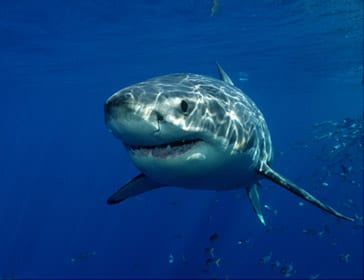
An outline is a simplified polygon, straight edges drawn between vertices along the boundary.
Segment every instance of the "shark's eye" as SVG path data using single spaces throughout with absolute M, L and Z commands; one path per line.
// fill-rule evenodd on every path
M 182 112 L 185 113 L 187 112 L 188 108 L 188 103 L 184 100 L 182 100 L 180 105 L 181 107 Z

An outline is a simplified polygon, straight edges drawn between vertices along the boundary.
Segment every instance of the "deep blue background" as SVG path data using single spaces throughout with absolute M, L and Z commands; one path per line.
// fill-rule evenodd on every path
M 259 259 L 272 251 L 272 259 L 295 266 L 294 278 L 305 278 L 317 274 L 322 278 L 363 278 L 363 228 L 353 228 L 353 223 L 341 222 L 310 205 L 298 206 L 299 199 L 268 181 L 262 182 L 261 201 L 277 211 L 277 215 L 265 210 L 267 227 L 261 226 L 254 214 L 243 190 L 220 193 L 169 188 L 156 190 L 113 207 L 106 205 L 107 197 L 137 173 L 119 142 L 106 130 L 103 120 L 103 102 L 112 93 L 127 85 L 155 76 L 175 72 L 191 72 L 216 76 L 215 61 L 220 62 L 238 86 L 252 98 L 262 110 L 268 122 L 277 156 L 273 167 L 346 214 L 362 216 L 362 157 L 358 156 L 353 163 L 353 178 L 361 184 L 357 187 L 333 175 L 328 188 L 313 187 L 319 180 L 310 178 L 322 165 L 314 158 L 320 148 L 312 147 L 312 125 L 320 121 L 362 117 L 362 47 L 363 2 L 359 0 L 345 1 L 272 1 L 238 1 L 220 0 L 219 10 L 212 16 L 210 12 L 212 1 L 202 0 L 170 1 L 166 0 L 132 1 L 1 1 L 0 5 L 0 132 L 0 277 L 30 278 L 53 277 L 135 277 L 264 278 L 284 277 L 269 264 L 259 264 Z M 205 265 L 205 247 L 214 247 L 216 256 L 222 259 L 219 268 L 215 264 Z M 332 230 L 322 236 L 305 234 L 302 229 L 322 229 L 325 224 Z M 308 149 L 289 149 L 296 143 L 311 143 Z M 347 208 L 342 205 L 349 197 L 357 207 Z M 351 254 L 348 264 L 339 259 L 340 254 Z M 212 245 L 208 238 L 215 231 L 219 237 Z M 79 255 L 91 252 L 97 255 L 78 259 Z M 239 239 L 250 239 L 249 244 L 239 245 Z M 169 264 L 168 257 L 174 255 L 174 262 Z

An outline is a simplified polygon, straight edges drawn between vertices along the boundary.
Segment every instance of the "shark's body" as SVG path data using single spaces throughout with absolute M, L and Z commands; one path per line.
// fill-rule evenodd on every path
M 352 220 L 321 202 L 310 194 L 271 169 L 270 165 L 272 158 L 272 145 L 269 131 L 263 116 L 254 102 L 235 86 L 219 65 L 220 80 L 196 74 L 174 74 L 157 77 L 125 88 L 112 95 L 105 103 L 105 122 L 114 135 L 122 141 L 136 167 L 142 172 L 130 181 L 109 198 L 108 203 L 113 204 L 147 191 L 164 186 L 174 186 L 197 189 L 225 190 L 245 187 L 253 207 L 261 222 L 265 223 L 260 207 L 257 187 L 260 179 L 267 178 L 326 211 L 340 218 Z

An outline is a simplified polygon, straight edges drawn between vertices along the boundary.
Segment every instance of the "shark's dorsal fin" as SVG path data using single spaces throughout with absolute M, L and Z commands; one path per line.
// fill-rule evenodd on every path
M 258 190 L 258 185 L 256 184 L 254 184 L 252 185 L 246 189 L 248 194 L 248 196 L 255 212 L 258 217 L 259 221 L 264 225 L 265 225 L 265 221 L 261 210 L 260 201 Z
M 218 68 L 218 72 L 220 77 L 220 79 L 229 84 L 233 86 L 234 86 L 234 84 L 231 79 L 228 75 L 223 69 L 220 65 L 220 64 L 216 62 L 217 68 Z
M 111 195 L 107 201 L 108 204 L 115 204 L 119 203 L 128 198 L 157 188 L 162 187 L 162 185 L 153 181 L 146 176 L 142 173 L 141 173 L 135 177 L 128 182 L 123 186 L 116 191 L 113 195 Z
M 329 213 L 341 219 L 344 219 L 350 221 L 354 221 L 354 219 L 350 217 L 344 215 L 340 213 L 331 207 L 325 204 L 316 198 L 308 192 L 298 186 L 275 171 L 266 164 L 264 164 L 259 172 L 267 178 L 281 186 L 287 190 L 316 206 Z

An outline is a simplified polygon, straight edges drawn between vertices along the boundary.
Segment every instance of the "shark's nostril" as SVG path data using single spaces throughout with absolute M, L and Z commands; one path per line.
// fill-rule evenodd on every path
M 163 121 L 164 119 L 163 115 L 156 111 L 155 113 L 157 117 L 157 118 L 158 123 L 159 121 Z
M 117 108 L 118 107 L 127 107 L 127 105 L 131 103 L 132 97 L 130 94 L 124 94 L 116 93 L 108 99 L 106 101 L 104 105 L 104 111 L 106 115 L 111 114 L 113 109 Z

